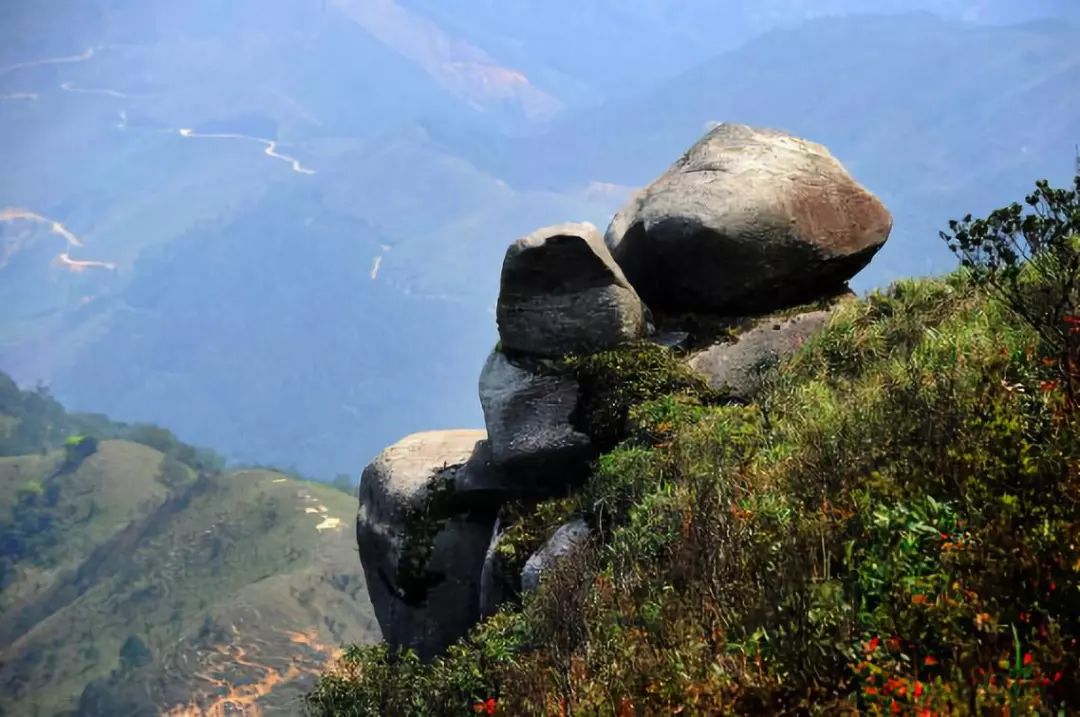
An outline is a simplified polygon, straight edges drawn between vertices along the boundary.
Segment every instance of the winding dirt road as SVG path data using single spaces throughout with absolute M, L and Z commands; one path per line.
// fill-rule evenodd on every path
M 94 57 L 96 50 L 94 47 L 89 47 L 81 54 L 70 56 L 65 56 L 20 62 L 5 66 L 0 68 L 0 76 L 16 70 L 31 67 L 52 64 L 58 64 L 82 62 L 86 61 Z
M 87 269 L 99 268 L 114 271 L 117 269 L 116 263 L 90 260 L 76 260 L 71 258 L 67 252 L 62 252 L 56 259 L 57 263 L 67 268 L 74 273 L 80 273 Z
M 270 157 L 284 161 L 291 165 L 292 171 L 306 175 L 314 175 L 316 171 L 304 167 L 296 158 L 277 152 L 277 141 L 242 134 L 226 133 L 198 133 L 188 128 L 179 129 L 179 134 L 186 138 L 221 139 L 231 139 L 248 141 L 260 143 L 265 145 L 264 153 Z
M 48 224 L 51 232 L 64 238 L 71 247 L 83 247 L 84 245 L 79 238 L 62 224 L 39 214 L 22 208 L 10 207 L 8 208 L 0 209 L 0 222 L 8 222 L 20 220 L 24 220 Z
M 131 99 L 137 96 L 110 89 L 82 88 L 75 86 L 73 82 L 63 82 L 60 87 L 64 91 L 72 93 L 102 95 L 122 99 Z
M 85 246 L 81 239 L 61 223 L 38 213 L 23 208 L 9 207 L 0 210 L 0 223 L 4 222 L 27 221 L 46 225 L 51 233 L 60 237 L 66 242 L 69 248 L 81 248 Z M 65 268 L 74 273 L 79 273 L 87 269 L 103 269 L 115 271 L 117 267 L 113 262 L 72 259 L 68 251 L 63 251 L 54 259 L 54 263 Z M 6 266 L 10 257 L 34 241 L 32 236 L 23 246 L 15 242 L 0 245 L 0 268 Z

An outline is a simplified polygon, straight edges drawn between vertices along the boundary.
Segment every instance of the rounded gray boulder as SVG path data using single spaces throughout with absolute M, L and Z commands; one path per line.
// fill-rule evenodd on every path
M 425 660 L 441 653 L 479 619 L 479 586 L 482 567 L 495 521 L 495 507 L 478 502 L 474 494 L 459 492 L 459 486 L 469 482 L 466 474 L 475 463 L 470 460 L 485 437 L 484 430 L 452 430 L 412 434 L 386 449 L 364 470 L 360 481 L 357 541 L 369 593 L 384 639 L 393 648 L 412 648 Z
M 713 128 L 659 178 L 635 195 L 613 220 L 604 238 L 613 256 L 647 304 L 654 309 L 725 314 L 761 313 L 839 293 L 850 278 L 866 265 L 890 235 L 892 216 L 878 199 L 856 182 L 825 147 L 778 131 L 733 124 L 720 124 Z

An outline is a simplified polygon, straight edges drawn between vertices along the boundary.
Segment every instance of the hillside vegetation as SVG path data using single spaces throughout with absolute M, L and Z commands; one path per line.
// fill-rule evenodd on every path
M 154 426 L 117 424 L 100 417 L 67 414 L 43 389 L 20 391 L 5 375 L 0 379 L 0 570 L 0 714 L 103 716 L 127 715 L 255 713 L 272 708 L 293 712 L 312 678 L 343 642 L 368 642 L 378 637 L 349 528 L 354 498 L 341 490 L 262 469 L 223 471 L 218 457 L 180 442 L 166 430 Z
M 684 380 L 657 380 L 657 373 L 680 366 L 667 348 L 634 346 L 593 356 L 589 365 L 606 367 L 608 392 L 599 415 L 620 420 L 623 440 L 600 458 L 582 492 L 526 508 L 505 551 L 528 556 L 570 515 L 585 514 L 597 537 L 553 569 L 521 604 L 506 606 L 430 665 L 380 646 L 350 649 L 307 698 L 312 713 L 341 715 L 521 714 L 614 715 L 753 713 L 984 714 L 1071 713 L 1080 709 L 1080 437 L 1076 405 L 1080 209 L 1076 194 L 1039 185 L 1026 215 L 1017 204 L 982 219 L 954 223 L 947 236 L 965 267 L 941 279 L 908 280 L 840 305 L 826 327 L 784 365 L 765 370 L 765 391 L 751 404 L 724 403 Z

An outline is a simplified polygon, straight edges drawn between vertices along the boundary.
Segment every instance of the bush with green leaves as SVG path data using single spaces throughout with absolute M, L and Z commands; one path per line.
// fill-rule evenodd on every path
M 708 386 L 703 378 L 687 367 L 672 350 L 646 341 L 638 341 L 593 354 L 565 357 L 559 370 L 568 372 L 575 377 L 580 387 L 580 399 L 572 419 L 577 428 L 591 437 L 595 445 L 604 450 L 612 447 L 627 436 L 630 410 L 639 404 L 673 394 L 689 397 L 705 403 L 713 402 L 720 398 Z
M 973 219 L 970 214 L 959 220 L 949 221 L 949 231 L 940 234 L 976 280 L 1010 308 L 1038 334 L 1065 389 L 1065 397 L 1073 407 L 1080 398 L 1080 178 L 1078 174 L 1072 190 L 1052 188 L 1046 180 L 1037 181 L 1035 191 L 1025 198 L 1024 205 L 1014 203 L 994 211 L 984 218 Z

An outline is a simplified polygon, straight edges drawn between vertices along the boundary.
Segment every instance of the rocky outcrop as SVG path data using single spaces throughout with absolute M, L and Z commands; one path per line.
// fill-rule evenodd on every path
M 415 434 L 386 449 L 362 474 L 357 535 L 371 599 L 386 640 L 393 647 L 413 647 L 425 660 L 443 651 L 483 616 L 493 614 L 502 603 L 537 589 L 545 572 L 586 546 L 592 535 L 584 517 L 561 526 L 520 570 L 520 557 L 535 546 L 531 523 L 499 525 L 494 516 L 511 500 L 521 500 L 500 513 L 509 521 L 530 521 L 526 508 L 573 489 L 587 474 L 598 443 L 613 444 L 623 436 L 599 432 L 593 415 L 614 404 L 626 411 L 613 389 L 587 371 L 573 375 L 562 360 L 568 354 L 588 355 L 645 337 L 681 356 L 722 336 L 725 340 L 684 358 L 720 394 L 736 400 L 752 400 L 761 389 L 762 369 L 786 358 L 826 322 L 831 310 L 809 311 L 781 318 L 762 315 L 843 293 L 846 281 L 869 261 L 890 233 L 891 217 L 878 200 L 856 183 L 824 147 L 776 131 L 720 124 L 614 217 L 604 241 L 591 224 L 567 224 L 541 229 L 513 243 L 505 257 L 496 312 L 501 344 L 486 360 L 478 385 L 487 431 L 451 431 Z M 629 382 L 651 370 L 615 353 L 596 363 Z M 642 297 L 659 313 L 664 332 L 656 334 Z M 749 323 L 751 327 L 729 341 L 731 326 Z
M 522 591 L 527 593 L 536 590 L 544 572 L 548 570 L 559 561 L 574 553 L 587 542 L 591 534 L 589 527 L 583 519 L 577 519 L 560 527 L 556 531 L 544 546 L 528 559 L 522 571 L 521 578 Z
M 876 197 L 856 183 L 824 146 L 779 132 L 735 124 L 721 124 L 712 129 L 666 172 L 638 194 L 614 217 L 604 239 L 632 284 L 652 309 L 730 314 L 761 313 L 839 292 L 850 277 L 863 268 L 886 240 L 891 228 L 891 215 Z
M 515 362 L 499 351 L 494 351 L 489 357 L 482 371 L 479 383 L 479 393 L 490 443 L 493 462 L 507 474 L 513 476 L 520 490 L 547 492 L 565 483 L 574 467 L 584 464 L 591 447 L 590 438 L 572 426 L 571 417 L 578 403 L 579 387 L 573 377 L 547 370 L 536 364 L 527 367 L 522 361 Z
M 384 450 L 364 471 L 360 482 L 357 541 L 373 607 L 385 640 L 392 648 L 412 648 L 424 659 L 430 659 L 462 635 L 479 618 L 479 579 L 495 520 L 495 509 L 473 494 L 460 492 L 458 483 L 465 483 L 473 452 L 486 435 L 482 430 L 434 431 L 411 435 Z
M 750 400 L 759 392 L 764 371 L 790 356 L 808 339 L 825 325 L 832 312 L 828 310 L 814 310 L 786 318 L 769 317 L 757 321 L 753 327 L 739 335 L 734 342 L 716 344 L 691 355 L 688 360 L 689 366 L 705 376 L 711 388 L 722 392 L 732 398 Z
M 637 294 L 611 256 L 596 228 L 587 222 L 546 227 L 514 242 L 509 248 L 504 259 L 497 310 L 497 319 L 503 350 L 543 357 L 559 357 L 569 353 L 591 353 L 642 336 L 646 330 L 645 309 Z

